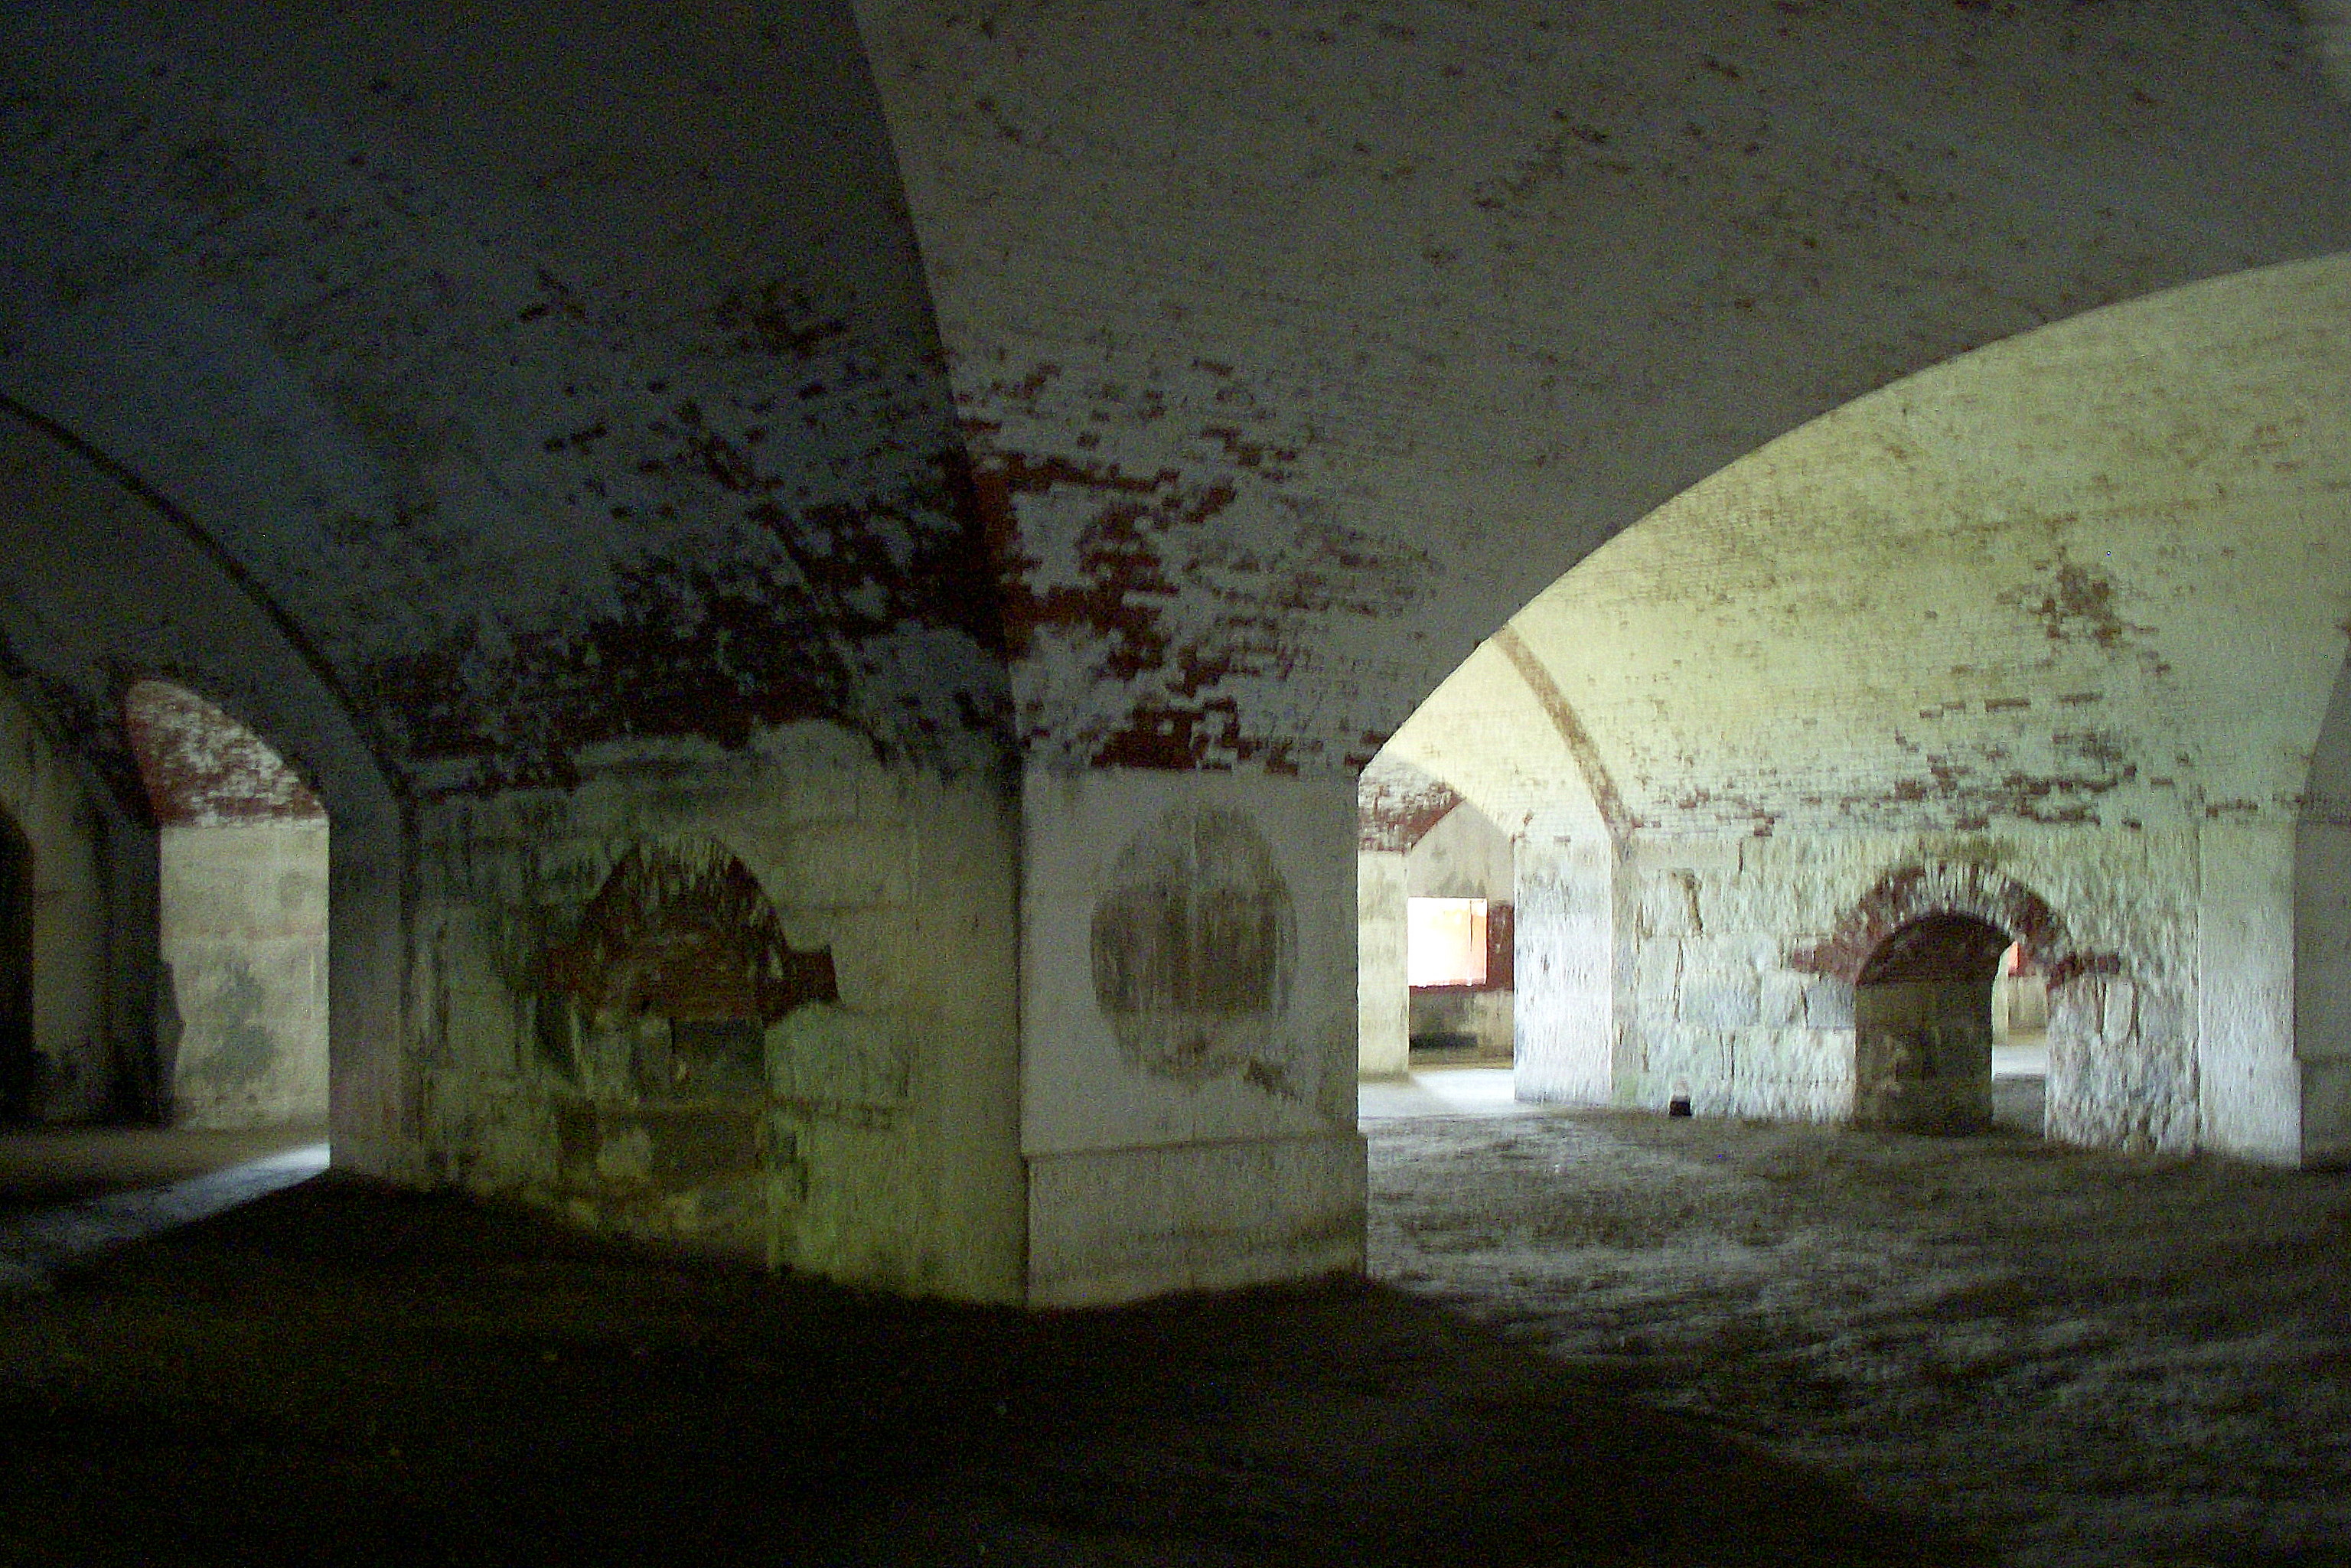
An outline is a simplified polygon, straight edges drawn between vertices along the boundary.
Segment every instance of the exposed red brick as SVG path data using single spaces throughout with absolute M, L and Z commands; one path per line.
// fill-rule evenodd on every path
M 202 697 L 167 682 L 141 679 L 128 688 L 123 699 L 124 724 L 153 816 L 162 825 L 188 826 L 317 818 L 326 814 L 318 798 L 277 752 L 248 727 Z
M 583 911 L 576 935 L 547 950 L 541 969 L 546 988 L 572 997 L 583 1012 L 653 1013 L 675 1019 L 776 1020 L 804 1002 L 839 1000 L 830 947 L 806 954 L 793 949 L 755 876 L 737 859 L 714 845 L 697 852 L 654 846 L 631 850 Z

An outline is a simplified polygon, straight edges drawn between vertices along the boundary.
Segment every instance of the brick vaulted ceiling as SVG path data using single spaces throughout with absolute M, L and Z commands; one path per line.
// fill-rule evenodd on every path
M 2196 279 L 2351 247 L 2351 115 L 2328 93 L 2292 14 L 2259 5 L 1687 5 L 956 4 L 335 5 L 12 6 L 0 48 L 0 388 L 16 436 L 56 444 L 191 535 L 304 653 L 395 779 L 424 791 L 573 777 L 617 747 L 748 746 L 767 727 L 824 718 L 921 766 L 1104 764 L 1352 772 L 1475 645 L 1596 547 L 1698 480 L 1817 415 L 1928 365 L 2085 310 Z M 20 674 L 70 713 L 117 713 L 137 652 L 61 624 L 22 583 L 0 582 L 0 624 Z
M 1444 778 L 1513 831 L 1566 834 L 1847 829 L 1960 831 L 2073 823 L 2127 829 L 2294 822 L 2314 787 L 2311 773 L 2351 630 L 2351 258 L 2329 257 L 2192 285 L 2012 339 L 1907 379 L 1792 433 L 1682 494 L 1588 558 L 1514 616 L 1401 727 L 1371 776 L 1410 765 Z

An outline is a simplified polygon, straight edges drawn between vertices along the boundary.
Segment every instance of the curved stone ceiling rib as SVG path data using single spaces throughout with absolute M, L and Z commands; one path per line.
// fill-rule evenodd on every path
M 1516 615 L 1501 636 L 1531 652 L 1589 733 L 1594 756 L 1636 828 L 1670 831 L 2095 823 L 2124 827 L 2296 820 L 2351 627 L 2351 256 L 2282 267 L 2184 287 L 2021 336 L 1897 383 L 1793 432 L 1682 495 L 1593 555 Z M 1472 796 L 1560 803 L 1589 799 L 1588 774 L 1521 740 L 1527 680 L 1482 650 L 1400 732 L 1390 747 Z

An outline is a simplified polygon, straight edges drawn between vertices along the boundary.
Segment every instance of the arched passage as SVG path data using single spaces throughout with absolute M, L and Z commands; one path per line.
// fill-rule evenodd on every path
M 1887 936 L 1864 965 L 1855 992 L 1855 1120 L 1866 1124 L 1915 1132 L 1962 1134 L 1989 1131 L 1992 1121 L 1993 984 L 2011 936 L 1970 915 L 1938 914 L 1918 918 Z
M 1866 1102 L 1853 1075 L 1859 969 L 1906 923 L 1940 912 L 1969 915 L 2022 940 L 2048 973 L 2047 1134 L 2069 1142 L 2304 1159 L 2307 1113 L 2335 1091 L 2319 1039 L 2296 1051 L 2290 1019 L 2331 959 L 2294 976 L 2288 864 L 2299 824 L 2306 866 L 2325 858 L 2305 787 L 2346 624 L 2339 511 L 2318 498 L 2342 481 L 2341 326 L 2351 306 L 2351 266 L 2340 257 L 2218 278 L 2068 320 L 1972 353 L 1834 411 L 1703 481 L 1589 556 L 1477 649 L 1385 745 L 1379 764 L 1407 763 L 1469 800 L 1517 840 L 1518 1093 L 1528 1098 L 1665 1107 L 1682 1085 L 1697 1113 L 1843 1120 Z M 2000 901 L 2029 883 L 2064 904 L 2064 941 Z M 2325 901 L 2315 874 L 2299 884 L 2305 919 Z M 1986 996 L 2000 944 L 1980 956 Z

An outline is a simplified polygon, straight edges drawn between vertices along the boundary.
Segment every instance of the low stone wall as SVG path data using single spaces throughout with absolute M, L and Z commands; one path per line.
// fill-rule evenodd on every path
M 1475 1051 L 1483 1058 L 1507 1060 L 1511 1054 L 1514 1043 L 1512 991 L 1455 988 L 1420 988 L 1409 992 L 1410 1038 L 1415 1049 L 1463 1049 Z

